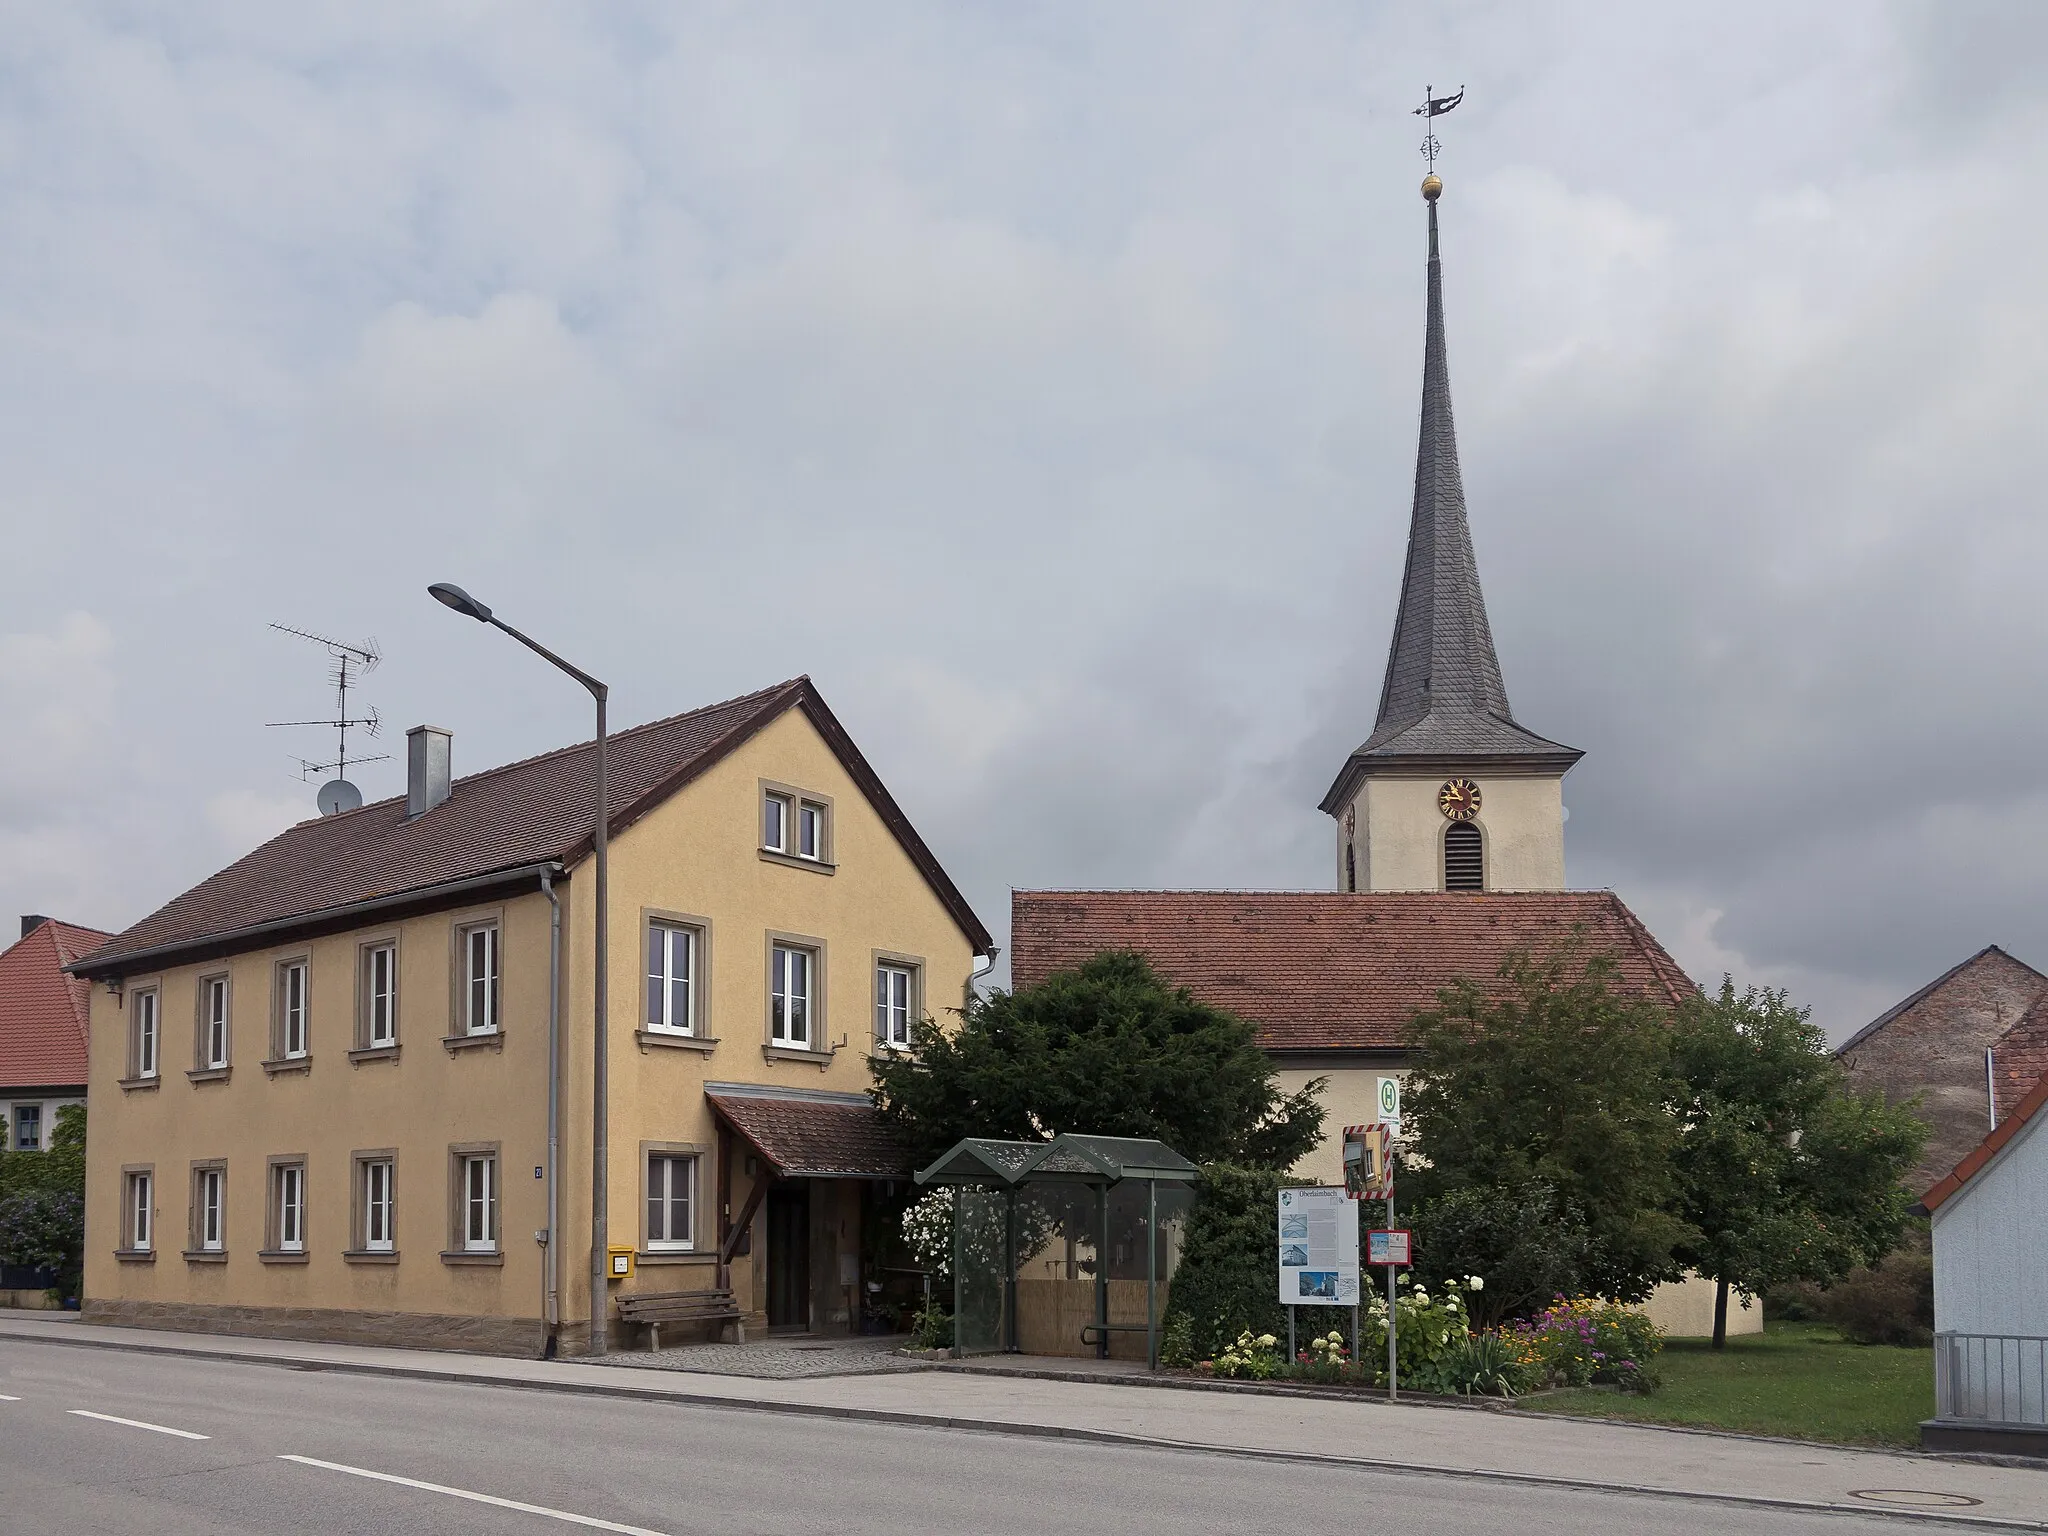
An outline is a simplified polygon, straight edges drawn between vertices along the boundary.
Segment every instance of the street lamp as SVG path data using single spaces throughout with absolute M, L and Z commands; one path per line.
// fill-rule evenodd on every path
M 596 712 L 595 927 L 593 1158 L 590 1354 L 601 1356 L 607 1352 L 607 1288 L 608 994 L 608 795 L 606 718 L 607 686 L 493 615 L 492 610 L 452 583 L 430 584 L 428 593 L 450 609 L 500 629 L 581 683 L 594 696 Z

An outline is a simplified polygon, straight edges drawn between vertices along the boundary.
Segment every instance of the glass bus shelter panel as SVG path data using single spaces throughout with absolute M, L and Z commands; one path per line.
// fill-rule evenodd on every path
M 962 1356 L 998 1352 L 1005 1348 L 1007 1292 L 1010 1260 L 1007 1233 L 1008 1196 L 1005 1192 L 970 1186 L 955 1186 L 954 1258 L 956 1351 Z

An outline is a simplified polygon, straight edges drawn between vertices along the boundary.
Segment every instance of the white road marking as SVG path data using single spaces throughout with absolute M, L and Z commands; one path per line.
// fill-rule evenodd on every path
M 210 1436 L 196 1432 L 80 1409 L 67 1410 L 73 1415 L 196 1441 L 210 1440 Z
M 632 1536 L 665 1536 L 649 1529 L 411 1478 L 303 1456 L 286 1454 L 278 1458 L 296 1463 L 419 1490 L 433 1492 L 477 1503 L 551 1518 L 577 1525 Z
M 20 1397 L 4 1394 L 0 1394 L 0 1401 L 16 1402 L 22 1400 Z

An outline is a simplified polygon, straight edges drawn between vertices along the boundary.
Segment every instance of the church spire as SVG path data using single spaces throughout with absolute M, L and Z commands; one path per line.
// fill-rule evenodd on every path
M 1406 565 L 1376 723 L 1370 737 L 1353 753 L 1322 804 L 1331 815 L 1351 800 L 1360 778 L 1376 764 L 1394 766 L 1401 760 L 1563 771 L 1582 754 L 1529 732 L 1514 721 L 1488 620 L 1466 513 L 1448 378 L 1437 207 L 1443 184 L 1432 170 L 1421 186 L 1428 209 L 1427 311 L 1419 438 Z

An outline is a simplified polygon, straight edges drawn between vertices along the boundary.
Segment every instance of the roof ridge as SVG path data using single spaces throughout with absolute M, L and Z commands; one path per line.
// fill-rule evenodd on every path
M 1846 1040 L 1833 1052 L 1837 1057 L 1875 1033 L 1924 1000 L 1959 974 L 1994 952 L 2040 979 L 2044 991 L 2036 994 L 2035 1003 L 2048 993 L 2048 977 L 1994 943 L 1988 944 L 1948 969 L 1885 1011 Z M 2035 1005 L 2031 1002 L 2021 1017 Z

